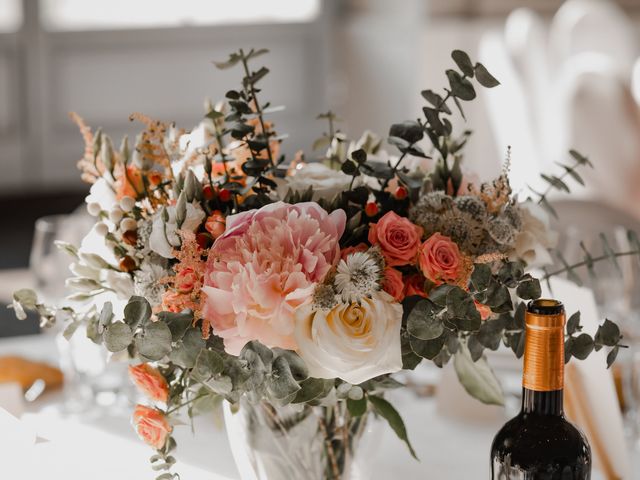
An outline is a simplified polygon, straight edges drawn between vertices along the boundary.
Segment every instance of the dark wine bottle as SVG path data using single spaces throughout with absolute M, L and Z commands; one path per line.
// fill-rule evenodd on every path
M 519 414 L 505 424 L 495 437 L 491 449 L 491 480 L 587 480 L 591 478 L 591 454 L 589 445 L 584 435 L 574 426 L 565 419 L 563 409 L 564 360 L 564 335 L 565 313 L 562 303 L 556 300 L 540 299 L 528 303 L 525 321 L 525 340 L 522 407 Z

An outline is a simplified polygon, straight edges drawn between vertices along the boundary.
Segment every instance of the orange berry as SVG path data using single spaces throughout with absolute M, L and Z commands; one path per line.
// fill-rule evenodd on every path
M 408 196 L 408 192 L 406 188 L 403 186 L 399 186 L 394 193 L 394 197 L 398 200 L 402 200 L 406 198 Z

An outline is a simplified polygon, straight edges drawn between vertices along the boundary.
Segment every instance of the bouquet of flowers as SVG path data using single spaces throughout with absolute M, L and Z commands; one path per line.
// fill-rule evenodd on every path
M 540 297 L 540 283 L 526 269 L 550 263 L 554 237 L 547 215 L 553 213 L 546 196 L 552 188 L 566 190 L 569 176 L 580 182 L 579 169 L 590 166 L 589 160 L 573 150 L 560 176 L 544 175 L 550 189 L 534 198 L 516 198 L 508 180 L 509 157 L 500 176 L 484 183 L 462 167 L 463 149 L 471 132 L 454 134 L 451 110 L 475 98 L 477 85 L 490 88 L 500 84 L 481 63 L 473 63 L 462 50 L 451 53 L 456 67 L 446 71 L 449 86 L 442 95 L 425 89 L 424 118 L 391 125 L 387 142 L 399 155 L 387 154 L 380 138 L 369 132 L 354 142 L 336 127 L 337 117 L 331 112 L 319 115 L 329 128 L 314 144 L 314 150 L 327 152 L 310 162 L 300 151 L 289 162 L 281 152 L 282 141 L 268 115 L 278 109 L 261 100 L 258 86 L 269 70 L 250 66 L 266 49 L 233 52 L 218 68 L 243 67 L 240 88 L 228 91 L 224 102 L 208 106 L 204 120 L 189 133 L 141 114 L 131 115 L 145 127 L 130 148 L 126 137 L 117 151 L 106 133 L 91 130 L 77 114 L 71 114 L 85 139 L 85 152 L 78 165 L 84 180 L 92 184 L 86 207 L 97 222 L 80 247 L 59 243 L 73 258 L 68 284 L 74 307 L 56 308 L 42 304 L 31 290 L 16 291 L 13 306 L 20 317 L 27 310 L 36 310 L 46 324 L 66 320 L 68 337 L 83 324 L 90 339 L 113 352 L 126 351 L 132 360 L 131 378 L 148 396 L 148 404 L 135 406 L 133 424 L 141 438 L 158 451 L 151 460 L 161 480 L 174 478 L 172 418 L 185 410 L 190 416 L 223 400 L 253 411 L 273 429 L 292 436 L 296 426 L 311 421 L 313 436 L 319 436 L 316 477 L 305 464 L 307 478 L 343 478 L 367 416 L 384 418 L 413 452 L 401 417 L 384 396 L 385 390 L 402 386 L 390 375 L 415 368 L 424 358 L 441 367 L 453 359 L 460 382 L 469 393 L 485 403 L 502 404 L 502 393 L 483 352 L 506 345 L 520 358 L 524 343 L 524 301 Z M 567 357 L 585 358 L 593 349 L 610 348 L 609 363 L 613 362 L 622 338 L 618 327 L 607 319 L 594 337 L 581 332 L 576 315 L 567 334 Z M 631 252 L 608 252 L 605 258 L 636 253 L 640 246 L 633 231 L 628 237 L 638 249 Z M 294 459 L 285 466 L 295 477 Z

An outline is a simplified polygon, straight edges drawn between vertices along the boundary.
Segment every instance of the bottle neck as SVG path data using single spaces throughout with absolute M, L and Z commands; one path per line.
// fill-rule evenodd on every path
M 523 387 L 522 404 L 522 413 L 531 414 L 542 415 L 563 416 L 563 389 L 551 391 L 536 391 Z
M 523 377 L 523 391 L 522 412 L 544 415 L 563 415 L 564 358 L 564 332 L 565 316 L 563 306 L 555 301 L 544 301 L 534 302 L 530 304 L 525 316 L 525 343 Z

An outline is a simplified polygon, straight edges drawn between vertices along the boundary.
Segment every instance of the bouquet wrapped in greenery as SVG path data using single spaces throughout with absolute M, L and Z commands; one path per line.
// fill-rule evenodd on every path
M 331 111 L 319 116 L 330 128 L 313 146 L 326 153 L 310 162 L 300 151 L 288 161 L 269 115 L 275 109 L 261 99 L 259 85 L 269 70 L 250 66 L 266 50 L 239 50 L 217 68 L 242 68 L 241 87 L 228 91 L 224 102 L 208 107 L 204 120 L 189 133 L 137 113 L 131 116 L 145 126 L 131 146 L 126 137 L 118 150 L 105 132 L 93 131 L 74 113 L 87 145 L 79 165 L 83 179 L 92 184 L 86 206 L 97 222 L 81 247 L 59 244 L 73 257 L 71 287 L 75 307 L 54 308 L 40 303 L 33 291 L 19 290 L 13 298 L 17 315 L 35 309 L 46 323 L 68 321 L 67 336 L 83 323 L 90 339 L 113 352 L 125 351 L 138 362 L 130 367 L 131 377 L 148 395 L 149 403 L 135 408 L 134 425 L 141 437 L 159 452 L 152 459 L 157 468 L 168 470 L 159 478 L 174 478 L 169 470 L 173 461 L 172 416 L 221 399 L 237 405 L 241 399 L 273 405 L 341 405 L 354 419 L 370 411 L 385 419 L 411 449 L 401 418 L 382 394 L 385 388 L 401 386 L 389 376 L 403 369 L 413 370 L 424 358 L 441 367 L 453 359 L 460 382 L 471 395 L 486 403 L 502 404 L 502 393 L 483 352 L 504 345 L 520 358 L 524 343 L 524 302 L 541 296 L 540 282 L 526 270 L 549 263 L 555 235 L 548 228 L 549 203 L 545 192 L 536 199 L 515 197 L 508 182 L 509 158 L 498 178 L 482 182 L 462 167 L 463 149 L 471 132 L 453 133 L 452 110 L 475 98 L 477 85 L 493 89 L 499 83 L 481 63 L 473 63 L 463 51 L 452 52 L 456 67 L 446 71 L 449 86 L 442 95 L 425 89 L 424 118 L 391 125 L 386 143 L 399 154 L 386 153 L 382 140 L 369 132 L 354 142 L 336 127 L 337 118 Z M 610 348 L 609 363 L 615 359 L 621 337 L 618 326 L 606 320 L 593 338 L 581 332 L 575 315 L 567 333 L 567 357 L 585 358 L 592 349 Z M 566 176 L 580 180 L 578 169 L 591 166 L 586 157 L 572 150 L 562 176 L 544 175 L 551 188 L 567 189 Z M 635 233 L 629 237 L 640 248 Z

